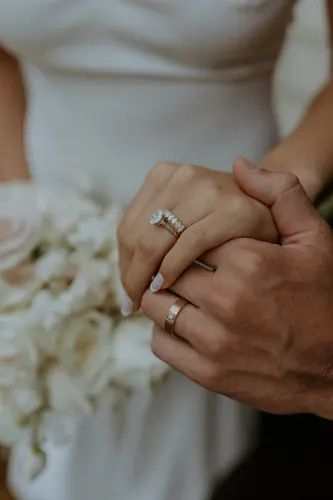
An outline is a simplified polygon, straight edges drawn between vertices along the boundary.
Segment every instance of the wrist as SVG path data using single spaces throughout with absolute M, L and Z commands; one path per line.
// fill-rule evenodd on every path
M 322 169 L 320 164 L 316 164 L 315 158 L 307 157 L 303 154 L 299 154 L 290 149 L 287 145 L 282 144 L 263 158 L 260 164 L 261 167 L 272 171 L 282 171 L 292 173 L 298 177 L 311 202 L 314 202 L 323 190 L 331 180 L 326 170 Z

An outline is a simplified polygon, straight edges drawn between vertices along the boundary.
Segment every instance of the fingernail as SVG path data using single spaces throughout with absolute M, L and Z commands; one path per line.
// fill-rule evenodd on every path
M 134 305 L 131 299 L 125 294 L 122 303 L 121 312 L 122 316 L 126 318 L 130 316 L 131 315 L 133 311 Z
M 159 291 L 162 287 L 165 281 L 163 275 L 160 273 L 158 273 L 153 280 L 150 285 L 150 291 L 153 293 L 155 293 Z

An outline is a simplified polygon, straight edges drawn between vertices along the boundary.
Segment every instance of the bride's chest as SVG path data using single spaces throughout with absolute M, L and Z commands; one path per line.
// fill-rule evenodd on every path
M 196 65 L 213 68 L 225 59 L 236 59 L 246 56 L 251 57 L 251 53 L 268 53 L 275 50 L 282 38 L 292 10 L 293 0 L 0 0 L 0 41 L 22 57 L 42 63 L 47 62 L 59 49 L 66 58 L 66 49 L 77 50 L 78 56 L 83 56 L 86 49 L 95 49 L 98 58 L 98 49 L 108 50 L 111 55 L 139 54 L 153 58 L 160 57 Z

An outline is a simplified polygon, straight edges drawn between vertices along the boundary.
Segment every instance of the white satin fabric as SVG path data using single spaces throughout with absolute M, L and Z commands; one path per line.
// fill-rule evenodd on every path
M 139 187 L 150 167 L 159 160 L 189 162 L 229 170 L 234 156 L 242 154 L 255 161 L 261 158 L 277 139 L 271 101 L 271 76 L 295 2 L 288 0 L 0 0 L 0 41 L 22 60 L 29 104 L 26 128 L 26 140 L 31 169 L 36 177 L 58 180 L 90 190 L 94 196 L 126 203 Z M 78 422 L 74 440 L 62 449 L 49 445 L 49 464 L 42 476 L 32 484 L 19 473 L 24 444 L 17 448 L 12 460 L 11 482 L 21 500 L 204 500 L 216 471 L 226 472 L 246 447 L 250 433 L 246 423 L 245 409 L 224 398 L 211 394 L 175 373 L 157 392 L 151 403 L 138 391 L 129 402 L 122 417 L 125 432 L 117 439 L 118 416 L 101 407 L 96 417 Z

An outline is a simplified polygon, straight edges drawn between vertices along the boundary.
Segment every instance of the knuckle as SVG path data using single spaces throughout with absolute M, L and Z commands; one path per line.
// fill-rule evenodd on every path
M 225 337 L 220 334 L 221 335 L 214 335 L 209 341 L 209 353 L 212 357 L 221 359 L 223 357 L 228 356 L 228 354 L 230 350 L 229 342 L 227 341 Z
M 187 164 L 182 164 L 178 166 L 177 172 L 177 176 L 178 180 L 179 178 L 183 180 L 184 181 L 192 180 L 197 174 L 197 169 L 198 168 L 193 165 Z
M 254 202 L 250 198 L 245 195 L 237 193 L 230 197 L 228 201 L 228 211 L 232 214 L 244 214 L 248 213 L 248 210 L 252 208 L 252 203 Z
M 223 375 L 222 370 L 220 365 L 216 363 L 207 362 L 205 365 L 200 368 L 197 374 L 196 379 L 205 387 L 211 390 L 217 390 L 219 386 L 220 381 Z
M 283 172 L 285 173 L 281 173 L 280 182 L 282 191 L 288 191 L 301 185 L 298 177 L 295 174 L 287 172 Z
M 257 276 L 258 274 L 263 272 L 264 266 L 266 265 L 266 261 L 265 256 L 261 253 L 253 251 L 249 251 L 251 252 L 247 252 L 245 262 L 244 260 L 245 265 L 245 268 L 246 278 L 249 277 Z
M 141 254 L 142 254 L 147 257 L 152 255 L 155 254 L 156 249 L 154 241 L 151 240 L 145 237 L 146 238 L 139 238 L 137 241 L 136 245 L 136 249 L 140 255 Z
M 201 249 L 205 244 L 208 238 L 208 231 L 204 228 L 193 225 L 191 228 L 184 232 L 184 234 L 183 238 L 187 238 L 187 243 L 191 245 L 196 248 Z
M 222 318 L 226 321 L 230 323 L 235 323 L 239 317 L 242 306 L 242 301 L 239 293 L 235 294 L 235 292 L 232 296 L 231 293 L 228 297 L 224 297 L 220 304 L 220 314 Z
M 236 290 L 231 290 L 226 287 L 222 287 L 218 284 L 212 287 L 212 291 L 203 298 L 203 303 L 217 319 L 231 323 L 235 323 L 242 313 L 244 301 L 244 294 L 241 286 Z M 224 349 L 224 345 L 217 346 L 217 350 Z
M 220 295 L 218 306 L 218 314 L 219 318 L 226 322 L 230 324 L 236 324 L 240 319 L 242 317 L 245 305 L 245 293 L 241 286 L 236 290 L 229 290 L 227 294 L 223 295 L 224 296 Z
M 153 182 L 158 182 L 162 181 L 168 177 L 172 174 L 176 167 L 175 164 L 167 162 L 157 162 L 151 169 L 148 173 L 147 178 Z

